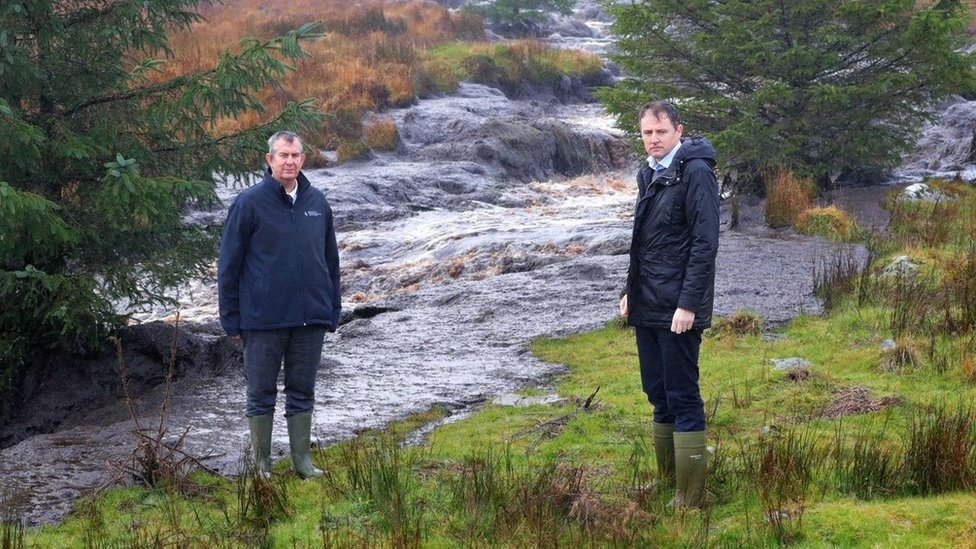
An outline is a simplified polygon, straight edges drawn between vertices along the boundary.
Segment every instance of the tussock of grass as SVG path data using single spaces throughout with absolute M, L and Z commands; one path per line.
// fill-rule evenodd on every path
M 713 333 L 718 334 L 729 334 L 738 336 L 747 335 L 759 335 L 763 333 L 764 329 L 764 320 L 760 314 L 751 310 L 744 309 L 735 312 L 727 317 L 722 317 L 715 321 L 712 328 Z
M 791 226 L 795 225 L 801 213 L 811 207 L 816 191 L 816 184 L 812 179 L 798 177 L 791 171 L 784 168 L 770 169 L 764 174 L 763 178 L 766 183 L 766 204 L 765 215 L 766 223 L 772 227 Z
M 860 235 L 860 231 L 854 219 L 849 213 L 834 206 L 805 209 L 799 214 L 795 221 L 795 226 L 801 233 L 825 237 L 835 241 L 846 242 L 857 240 Z
M 364 130 L 366 145 L 372 149 L 377 150 L 390 151 L 395 150 L 399 140 L 399 136 L 396 124 L 392 119 L 380 119 L 369 122 Z

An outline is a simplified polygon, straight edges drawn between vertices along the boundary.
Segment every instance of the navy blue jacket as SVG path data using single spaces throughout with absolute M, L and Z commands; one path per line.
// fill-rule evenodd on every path
M 297 200 L 293 207 L 280 183 L 273 178 L 269 168 L 261 182 L 241 192 L 230 207 L 224 228 L 218 263 L 218 288 L 221 325 L 229 336 L 235 336 L 246 330 L 265 330 L 313 325 L 324 326 L 332 332 L 337 327 L 341 307 L 338 250 L 331 208 L 322 192 L 311 186 L 304 174 L 299 173 Z
M 680 308 L 695 312 L 694 328 L 704 329 L 711 325 L 714 296 L 714 282 L 719 233 L 719 208 L 718 185 L 714 170 L 716 154 L 710 143 L 703 137 L 695 137 L 683 141 L 667 170 L 652 182 L 652 170 L 645 161 L 638 174 L 639 197 L 636 205 L 627 288 L 630 325 L 670 329 L 675 309 Z

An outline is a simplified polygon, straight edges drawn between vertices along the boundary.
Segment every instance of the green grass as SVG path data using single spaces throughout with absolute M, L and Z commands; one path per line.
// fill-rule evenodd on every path
M 917 365 L 887 372 L 881 343 L 892 336 L 891 285 L 877 284 L 859 300 L 857 286 L 878 275 L 880 262 L 851 284 L 832 284 L 831 311 L 828 317 L 800 316 L 773 338 L 728 329 L 707 332 L 702 347 L 701 384 L 709 419 L 709 443 L 715 447 L 708 482 L 712 504 L 699 512 L 669 509 L 670 491 L 649 484 L 656 474 L 650 432 L 651 408 L 641 391 L 633 332 L 617 321 L 589 334 L 535 341 L 531 351 L 546 360 L 567 365 L 569 372 L 554 381 L 562 403 L 521 407 L 489 405 L 463 420 L 439 426 L 421 446 L 402 446 L 404 438 L 418 428 L 445 415 L 437 409 L 314 453 L 316 465 L 329 471 L 325 478 L 303 482 L 289 472 L 288 462 L 279 463 L 271 484 L 255 479 L 222 479 L 195 472 L 189 481 L 153 489 L 119 488 L 82 503 L 62 525 L 21 531 L 4 512 L 3 539 L 23 536 L 26 547 L 528 547 L 533 546 L 664 547 L 976 547 L 976 411 L 976 384 L 972 356 L 975 325 L 911 322 L 899 344 L 917 349 Z M 971 267 L 972 243 L 954 237 L 942 244 L 920 243 L 915 234 L 896 225 L 887 254 L 910 247 L 959 265 L 960 273 Z M 772 359 L 796 356 L 812 361 L 809 376 L 795 379 L 772 368 Z M 967 280 L 948 271 L 925 291 L 951 291 L 963 296 Z M 905 210 L 899 216 L 929 225 L 943 218 L 956 230 L 973 221 Z M 850 415 L 827 415 L 844 396 L 861 395 L 847 404 L 879 404 Z M 959 192 L 966 200 L 948 209 L 969 215 L 976 193 Z M 957 309 L 966 303 L 952 303 L 950 313 L 966 319 Z M 582 405 L 596 391 L 592 406 Z
M 598 56 L 580 51 L 552 48 L 537 41 L 525 41 L 491 43 L 456 42 L 441 45 L 428 52 L 428 64 L 439 66 L 452 73 L 459 79 L 500 87 L 507 92 L 513 91 L 522 82 L 550 85 L 556 84 L 563 75 L 579 75 L 584 82 L 596 80 L 600 75 L 604 65 Z
M 288 472 L 288 463 L 278 463 L 275 480 L 284 486 L 286 512 L 268 518 L 239 516 L 234 480 L 195 474 L 197 489 L 185 495 L 161 489 L 120 488 L 81 505 L 62 526 L 28 530 L 27 547 L 80 547 L 95 539 L 103 546 L 151 546 L 159 540 L 178 540 L 190 547 L 393 546 L 454 547 L 460 545 L 522 547 L 558 538 L 565 544 L 669 546 L 774 546 L 783 534 L 796 547 L 953 546 L 976 541 L 976 495 L 967 491 L 924 498 L 890 495 L 861 501 L 840 490 L 829 455 L 835 437 L 848 439 L 881 429 L 894 445 L 902 444 L 915 413 L 938 403 L 971 402 L 976 390 L 959 382 L 952 372 L 938 373 L 924 367 L 911 373 L 890 374 L 879 371 L 880 342 L 885 336 L 880 312 L 840 310 L 828 319 L 801 317 L 784 330 L 785 339 L 768 341 L 761 336 L 713 335 L 704 339 L 702 354 L 702 386 L 710 416 L 710 438 L 718 452 L 709 485 L 718 500 L 704 512 L 675 513 L 665 506 L 670 494 L 643 493 L 633 480 L 653 470 L 653 452 L 648 449 L 650 408 L 640 388 L 632 331 L 615 326 L 565 339 L 536 341 L 532 350 L 545 359 L 569 365 L 571 372 L 558 380 L 558 392 L 569 399 L 564 405 L 516 407 L 488 406 L 469 418 L 437 428 L 423 447 L 398 447 L 398 442 L 416 427 L 443 415 L 438 410 L 316 453 L 316 464 L 330 471 L 324 480 L 303 482 Z M 811 487 L 799 487 L 802 524 L 779 533 L 765 520 L 761 495 L 750 487 L 744 462 L 764 440 L 759 433 L 764 426 L 803 434 L 815 449 L 818 461 L 811 469 Z M 868 387 L 875 398 L 898 396 L 902 403 L 883 411 L 837 419 L 818 417 L 840 387 Z M 811 379 L 794 383 L 772 369 L 770 358 L 801 356 L 813 362 Z M 584 411 L 579 404 L 599 387 L 593 406 Z

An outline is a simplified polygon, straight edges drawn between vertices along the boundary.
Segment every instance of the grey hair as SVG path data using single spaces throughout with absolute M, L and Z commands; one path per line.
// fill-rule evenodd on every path
M 680 125 L 680 113 L 677 107 L 670 101 L 663 100 L 659 101 L 650 102 L 642 106 L 639 111 L 638 122 L 640 122 L 649 111 L 655 118 L 667 117 L 672 123 L 673 127 L 676 128 Z
M 304 148 L 304 144 L 301 138 L 297 133 L 290 131 L 279 131 L 272 134 L 268 140 L 269 154 L 274 155 L 276 149 L 275 148 L 279 140 L 283 140 L 287 143 L 292 143 L 297 140 L 300 145 Z

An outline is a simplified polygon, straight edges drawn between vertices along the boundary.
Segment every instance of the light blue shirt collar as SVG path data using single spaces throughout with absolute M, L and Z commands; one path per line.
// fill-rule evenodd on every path
M 677 145 L 663 158 L 659 162 L 651 156 L 648 156 L 647 161 L 648 165 L 653 169 L 651 170 L 656 170 L 658 165 L 662 165 L 665 171 L 670 165 L 676 153 L 681 146 L 680 140 Z

